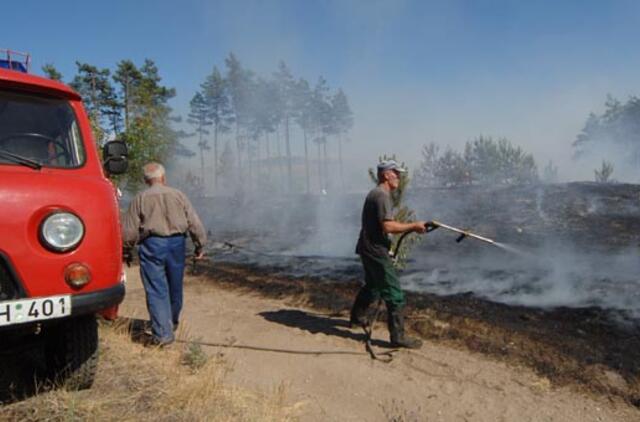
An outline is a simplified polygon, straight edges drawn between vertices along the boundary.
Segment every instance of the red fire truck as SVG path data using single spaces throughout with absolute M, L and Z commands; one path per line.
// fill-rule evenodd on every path
M 122 266 L 122 248 L 116 190 L 105 174 L 119 174 L 126 170 L 126 147 L 123 142 L 113 141 L 105 144 L 101 163 L 92 134 L 90 123 L 79 95 L 65 84 L 28 74 L 29 56 L 0 49 L 0 336 L 3 352 L 24 350 L 29 347 L 41 347 L 44 351 L 48 372 L 57 380 L 74 389 L 88 388 L 92 384 L 97 365 L 98 352 L 97 313 L 113 317 L 125 294 Z

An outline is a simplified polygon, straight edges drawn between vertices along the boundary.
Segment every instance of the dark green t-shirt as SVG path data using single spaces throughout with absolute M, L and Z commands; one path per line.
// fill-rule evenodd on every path
M 365 200 L 362 213 L 362 226 L 356 249 L 356 253 L 360 255 L 366 255 L 374 257 L 389 258 L 389 250 L 391 246 L 391 242 L 389 238 L 383 231 L 382 223 L 386 220 L 393 220 L 393 209 L 390 193 L 379 186 L 369 192 Z

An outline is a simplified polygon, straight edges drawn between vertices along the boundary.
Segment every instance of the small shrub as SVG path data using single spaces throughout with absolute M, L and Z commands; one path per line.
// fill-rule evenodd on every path
M 613 164 L 604 160 L 603 161 L 601 167 L 598 169 L 594 170 L 595 178 L 596 183 L 612 183 L 611 175 L 613 174 L 614 168 Z
M 194 373 L 201 369 L 201 368 L 205 366 L 208 360 L 208 355 L 204 352 L 200 343 L 196 340 L 188 343 L 182 354 L 181 359 L 181 363 L 186 366 L 190 368 Z

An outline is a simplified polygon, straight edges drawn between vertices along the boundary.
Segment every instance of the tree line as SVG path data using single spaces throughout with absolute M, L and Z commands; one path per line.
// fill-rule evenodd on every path
M 422 159 L 414 177 L 414 183 L 420 187 L 439 186 L 450 187 L 468 185 L 530 184 L 539 181 L 537 166 L 532 154 L 525 152 L 522 148 L 512 145 L 508 139 L 502 138 L 495 140 L 490 137 L 481 136 L 466 143 L 462 152 L 453 149 L 449 146 L 442 152 L 439 145 L 433 142 L 423 146 L 422 152 Z
M 512 184 L 553 183 L 558 181 L 558 169 L 550 160 L 539 175 L 534 157 L 505 138 L 496 139 L 481 136 L 466 143 L 462 151 L 457 151 L 448 146 L 443 152 L 439 145 L 433 142 L 423 146 L 421 153 L 421 161 L 414 177 L 414 183 L 419 186 L 446 186 Z M 632 95 L 625 103 L 608 95 L 604 105 L 606 109 L 600 114 L 590 113 L 582 129 L 572 144 L 575 160 L 580 161 L 590 157 L 602 159 L 600 167 L 594 169 L 594 181 L 600 183 L 617 183 L 613 176 L 616 161 L 622 168 L 635 172 L 640 164 L 640 98 Z
M 202 83 L 190 102 L 189 122 L 197 135 L 202 178 L 205 172 L 205 152 L 213 146 L 213 185 L 217 189 L 221 178 L 232 176 L 240 184 L 251 186 L 255 184 L 262 189 L 274 171 L 286 169 L 286 181 L 287 191 L 292 192 L 299 188 L 294 185 L 296 178 L 292 146 L 295 141 L 304 149 L 304 191 L 311 192 L 311 148 L 315 145 L 317 152 L 317 185 L 321 190 L 330 186 L 328 143 L 333 140 L 337 147 L 337 156 L 341 182 L 343 182 L 342 167 L 342 147 L 347 134 L 353 125 L 353 115 L 346 95 L 342 89 L 332 92 L 326 80 L 320 76 L 313 86 L 304 78 L 295 78 L 286 64 L 281 61 L 276 71 L 271 76 L 261 76 L 244 66 L 232 52 L 226 59 L 224 73 L 216 65 Z M 220 140 L 223 136 L 232 140 L 233 148 L 227 142 L 226 151 L 221 151 Z M 295 127 L 300 136 L 292 136 Z
M 317 175 L 313 188 L 325 189 L 344 183 L 342 164 L 342 147 L 353 124 L 353 114 L 343 89 L 332 90 L 322 76 L 313 85 L 303 78 L 294 76 L 282 60 L 271 76 L 260 75 L 243 65 L 231 52 L 224 61 L 223 69 L 214 66 L 191 99 L 186 122 L 191 130 L 187 132 L 176 128 L 181 119 L 174 115 L 169 102 L 176 94 L 175 89 L 164 86 L 156 64 L 147 58 L 140 67 L 130 60 L 123 60 L 117 63 L 114 71 L 76 61 L 77 71 L 69 84 L 81 95 L 90 119 L 96 142 L 100 145 L 112 136 L 127 141 L 130 152 L 130 168 L 125 178 L 126 187 L 134 191 L 139 185 L 141 165 L 150 160 L 164 161 L 174 156 L 194 156 L 194 152 L 185 146 L 186 137 L 195 137 L 200 166 L 199 175 L 191 175 L 192 183 L 201 187 L 208 179 L 212 179 L 213 189 L 218 190 L 221 184 L 242 190 L 273 189 L 274 173 L 280 173 L 287 192 L 312 191 L 312 174 Z M 339 182 L 330 173 L 329 142 L 335 143 Z M 63 77 L 51 63 L 41 68 L 47 77 L 60 81 Z M 298 163 L 293 151 L 294 146 L 304 150 L 303 163 Z M 312 147 L 316 150 L 315 164 L 312 158 Z
M 614 160 L 621 167 L 635 174 L 640 163 L 640 98 L 631 95 L 625 103 L 609 95 L 604 103 L 605 109 L 602 114 L 591 113 L 588 117 L 582 130 L 573 143 L 575 160 L 581 160 L 591 157 L 603 158 L 601 167 L 594 171 L 596 181 L 605 183 L 610 182 L 616 182 L 611 178 L 614 168 Z

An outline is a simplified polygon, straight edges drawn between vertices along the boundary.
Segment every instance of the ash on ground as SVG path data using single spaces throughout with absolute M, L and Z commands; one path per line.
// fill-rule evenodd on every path
M 457 234 L 440 229 L 422 237 L 412 250 L 402 276 L 403 288 L 416 293 L 431 293 L 442 296 L 465 294 L 499 303 L 544 308 L 570 307 L 574 308 L 595 307 L 611 311 L 611 316 L 625 322 L 640 321 L 640 250 L 640 185 L 617 184 L 570 183 L 553 185 L 485 188 L 476 186 L 460 188 L 442 188 L 411 190 L 408 201 L 419 219 L 435 220 L 476 232 L 507 245 L 509 249 L 502 249 L 468 238 L 457 244 Z M 354 251 L 359 228 L 361 207 L 365 193 L 319 196 L 310 195 L 270 198 L 214 198 L 199 204 L 199 208 L 207 211 L 206 222 L 213 232 L 211 249 L 216 261 L 237 264 L 295 278 L 310 277 L 330 282 L 348 281 L 362 278 L 360 263 Z

